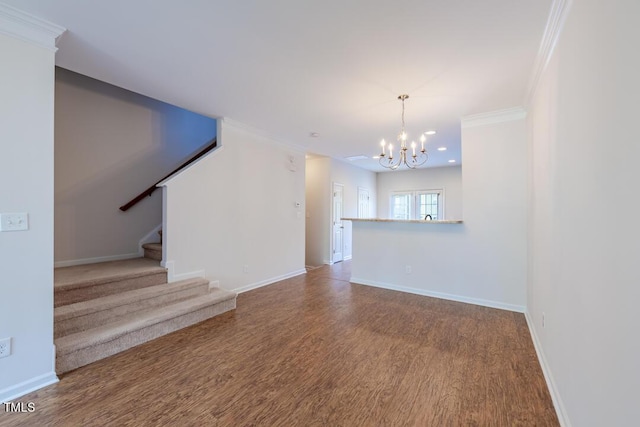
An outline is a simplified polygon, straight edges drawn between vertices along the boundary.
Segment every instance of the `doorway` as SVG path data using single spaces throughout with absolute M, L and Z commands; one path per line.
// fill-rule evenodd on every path
M 370 204 L 369 206 L 370 201 L 369 190 L 362 187 L 358 187 L 358 218 L 370 218 Z
M 341 262 L 344 258 L 344 227 L 342 219 L 344 208 L 344 185 L 337 183 L 333 183 L 333 198 L 332 221 L 332 250 L 331 259 L 332 263 Z

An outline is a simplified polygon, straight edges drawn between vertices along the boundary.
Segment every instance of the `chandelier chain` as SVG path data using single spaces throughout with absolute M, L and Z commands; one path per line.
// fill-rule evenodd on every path
M 405 99 L 406 98 L 402 97 L 402 134 L 406 133 L 405 132 Z

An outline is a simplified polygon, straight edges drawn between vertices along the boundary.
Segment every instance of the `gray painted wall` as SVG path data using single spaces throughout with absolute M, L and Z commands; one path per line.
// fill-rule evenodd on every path
M 55 257 L 56 263 L 98 258 L 124 256 L 137 253 L 139 240 L 162 222 L 162 202 L 160 189 L 125 213 L 117 209 L 170 172 L 214 137 L 216 133 L 215 120 L 57 67 L 55 89 Z

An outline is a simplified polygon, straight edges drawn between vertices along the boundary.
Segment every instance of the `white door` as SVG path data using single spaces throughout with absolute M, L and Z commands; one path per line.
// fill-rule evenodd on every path
M 370 208 L 369 201 L 370 199 L 368 190 L 362 187 L 358 187 L 358 218 L 369 218 L 370 214 Z
M 341 184 L 334 183 L 333 188 L 333 216 L 332 220 L 333 226 L 333 234 L 332 263 L 343 261 L 344 227 L 342 222 L 343 212 L 343 185 Z

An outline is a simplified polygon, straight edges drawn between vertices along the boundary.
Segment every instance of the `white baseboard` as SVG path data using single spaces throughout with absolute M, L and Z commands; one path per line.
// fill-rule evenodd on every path
M 276 282 L 290 278 L 304 274 L 306 274 L 306 269 L 296 270 L 296 271 L 279 276 L 268 279 L 258 282 L 253 283 L 236 289 L 232 289 L 230 290 L 239 294 L 255 289 L 272 284 Z
M 527 323 L 533 342 L 543 373 L 546 383 L 550 393 L 559 422 L 562 427 L 571 427 L 571 424 L 567 415 L 567 413 L 554 380 L 539 339 L 534 326 L 533 320 L 528 311 L 524 312 Z
M 327 260 L 323 260 L 323 264 L 328 265 L 332 265 L 338 262 L 340 262 L 347 261 L 352 259 L 352 256 L 350 255 L 346 256 L 341 260 L 339 261 Z
M 36 377 L 10 387 L 0 390 L 0 403 L 9 402 L 14 400 L 29 393 L 55 383 L 59 381 L 54 371 L 37 377 Z
M 178 281 L 195 278 L 206 278 L 205 270 L 201 270 L 185 273 L 175 274 L 175 261 L 168 261 L 166 262 L 161 262 L 161 266 L 165 267 L 167 270 L 167 275 L 168 283 L 172 283 Z
M 493 308 L 506 310 L 521 313 L 525 313 L 525 307 L 517 305 L 482 299 L 444 293 L 425 290 L 421 289 L 405 287 L 386 283 L 351 277 L 350 282 L 353 283 L 381 288 L 431 297 L 459 302 L 471 304 Z
M 65 267 L 97 263 L 103 262 L 114 261 L 136 258 L 140 257 L 140 253 L 128 253 L 130 254 L 125 254 L 108 256 L 100 257 L 79 259 L 75 260 L 59 261 L 54 263 L 54 268 Z
M 195 278 L 206 278 L 205 270 L 200 270 L 192 272 L 179 274 L 174 274 L 169 282 L 170 283 L 178 281 L 190 279 Z

